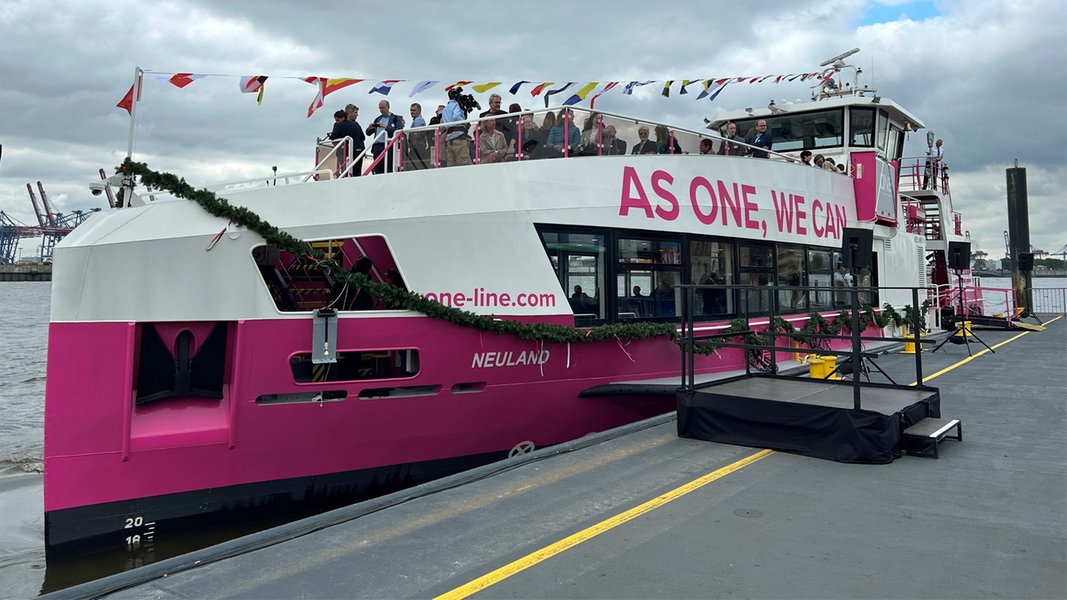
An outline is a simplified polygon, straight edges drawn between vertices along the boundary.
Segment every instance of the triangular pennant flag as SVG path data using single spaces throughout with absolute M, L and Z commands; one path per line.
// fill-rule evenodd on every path
M 759 79 L 759 83 L 761 83 L 770 78 L 774 76 L 772 75 L 767 75 Z
M 474 82 L 470 81 L 457 81 L 457 82 L 446 87 L 445 90 L 446 92 L 458 86 L 461 86 L 468 85 Z
M 531 96 L 537 97 L 546 87 L 553 84 L 553 82 L 544 82 L 534 87 L 530 92 Z
M 546 108 L 548 107 L 550 96 L 556 94 L 560 93 L 567 89 L 571 86 L 575 84 L 575 82 L 569 82 L 557 88 L 549 91 L 545 93 L 545 104 Z
M 709 98 L 709 102 L 714 101 L 721 92 L 729 83 L 729 81 L 726 81 L 713 92 L 711 94 Z
M 188 73 L 178 73 L 168 79 L 169 82 L 179 88 L 183 88 L 198 79 L 205 77 L 207 75 Z
M 438 81 L 422 81 L 416 84 L 416 85 L 410 93 L 408 97 L 412 97 L 417 94 L 429 89 L 438 83 Z
M 590 82 L 581 88 L 573 95 L 563 102 L 564 106 L 576 104 L 584 100 L 589 93 L 599 85 L 599 82 Z
M 391 90 L 393 85 L 398 82 L 403 80 L 384 80 L 372 88 L 368 93 L 373 93 L 377 92 L 383 95 L 388 95 Z
M 116 106 L 125 109 L 132 117 L 132 113 L 134 102 L 134 90 L 137 88 L 136 101 L 140 101 L 142 85 L 142 71 L 138 68 L 135 82 Z
M 673 80 L 667 80 L 664 85 L 662 92 L 663 97 L 669 97 L 670 93 L 670 87 L 673 83 Z
M 510 95 L 516 95 L 522 85 L 528 83 L 532 83 L 524 80 L 513 84 L 509 91 Z
M 595 104 L 596 99 L 600 97 L 604 93 L 612 89 L 617 86 L 619 82 L 615 81 L 608 83 L 602 90 L 595 95 L 593 97 L 590 101 L 590 109 L 593 109 Z
M 687 93 L 686 86 L 690 84 L 690 83 L 695 80 L 683 80 L 681 86 L 679 93 L 681 96 L 681 94 L 685 94 Z
M 309 119 L 315 111 L 323 106 L 325 97 L 333 92 L 358 83 L 364 81 L 361 79 L 341 78 L 329 79 L 321 77 L 307 77 L 303 80 L 318 87 L 318 91 L 308 110 Z
M 716 79 L 715 83 L 721 85 L 722 85 L 732 80 L 730 79 L 732 78 L 721 78 L 717 80 Z
M 503 82 L 491 82 L 487 83 L 479 84 L 472 86 L 472 90 L 478 93 L 484 93 L 489 90 L 496 86 L 501 84 Z
M 697 96 L 696 100 L 700 100 L 709 95 L 709 88 L 714 81 L 711 79 L 707 79 L 702 82 L 703 87 L 703 91 Z
M 125 109 L 132 117 L 133 97 L 135 84 L 132 84 L 128 91 L 116 106 Z
M 316 95 L 312 102 L 309 106 L 307 115 L 309 119 L 315 111 L 323 106 L 324 96 L 325 95 L 324 90 L 327 79 L 322 77 L 307 77 L 303 79 L 309 83 L 316 85 L 317 89 Z
M 323 92 L 324 97 L 335 91 L 337 91 L 346 87 L 357 84 L 365 80 L 363 79 L 341 78 L 334 78 L 326 80 Z
M 257 104 L 262 104 L 263 95 L 265 82 L 268 78 L 268 76 L 242 76 L 240 79 L 240 88 L 243 93 L 254 93 L 258 92 L 257 100 Z
M 653 79 L 641 82 L 637 81 L 632 81 L 627 84 L 623 90 L 623 94 L 628 95 L 632 95 L 633 90 L 635 87 L 639 87 L 654 83 Z

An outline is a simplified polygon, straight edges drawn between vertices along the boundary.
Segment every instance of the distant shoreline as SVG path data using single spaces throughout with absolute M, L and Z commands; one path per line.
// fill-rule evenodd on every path
M 29 264 L 0 265 L 0 281 L 51 281 L 52 273 L 52 265 L 49 263 L 31 263 Z

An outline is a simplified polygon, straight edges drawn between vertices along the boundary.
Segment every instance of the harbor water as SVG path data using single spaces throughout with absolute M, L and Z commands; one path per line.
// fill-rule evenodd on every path
M 217 543 L 250 532 L 238 529 L 198 534 L 195 538 L 178 542 L 151 555 L 112 555 L 61 564 L 47 565 L 43 542 L 43 425 L 50 282 L 0 282 L 0 345 L 7 353 L 6 365 L 0 372 L 0 598 L 28 598 Z M 1067 277 L 1033 278 L 1034 289 L 1067 289 Z M 980 280 L 983 287 L 1010 288 L 1010 279 L 985 277 Z

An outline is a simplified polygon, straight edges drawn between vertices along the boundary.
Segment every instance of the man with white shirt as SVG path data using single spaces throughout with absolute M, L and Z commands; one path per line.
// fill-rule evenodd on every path
M 938 173 L 942 169 L 943 153 L 942 147 L 943 143 L 942 139 L 937 139 L 934 147 L 928 151 L 927 159 L 924 172 L 924 178 L 922 188 L 927 189 L 932 179 L 933 189 L 936 189 Z

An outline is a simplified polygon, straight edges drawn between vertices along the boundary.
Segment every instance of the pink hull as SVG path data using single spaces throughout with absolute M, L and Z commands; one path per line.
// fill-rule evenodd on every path
M 580 390 L 622 378 L 677 376 L 680 357 L 676 344 L 664 338 L 629 343 L 545 344 L 474 332 L 431 319 L 403 317 L 411 334 L 396 335 L 405 326 L 396 318 L 341 319 L 338 350 L 418 349 L 422 367 L 414 378 L 296 384 L 289 363 L 292 354 L 310 352 L 310 320 L 246 321 L 232 324 L 223 399 L 171 398 L 135 407 L 136 325 L 128 323 L 52 323 L 50 330 L 45 452 L 45 510 L 49 511 L 113 501 L 256 482 L 503 451 L 530 440 L 540 448 L 673 409 L 673 402 L 659 401 L 655 409 L 646 400 L 578 399 Z M 347 389 L 349 397 L 339 401 L 257 404 L 260 395 Z M 404 397 L 359 398 L 360 389 L 428 386 L 437 393 Z M 517 364 L 519 356 L 543 355 L 548 352 L 543 364 Z M 477 354 L 484 366 L 471 368 Z

